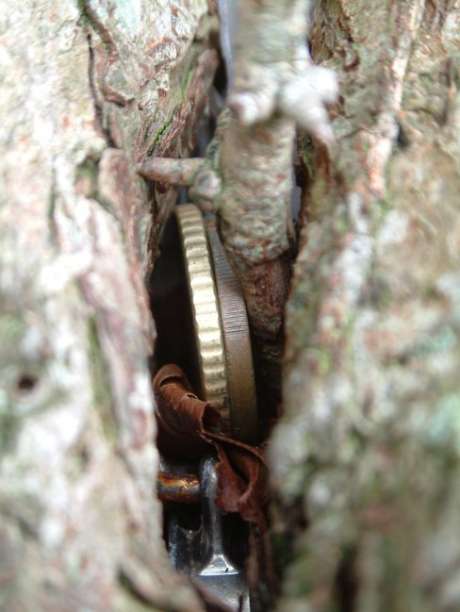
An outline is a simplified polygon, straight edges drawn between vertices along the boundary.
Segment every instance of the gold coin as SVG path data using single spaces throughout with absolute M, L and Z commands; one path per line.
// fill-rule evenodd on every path
M 200 211 L 194 204 L 184 204 L 177 207 L 176 212 L 184 257 L 198 360 L 200 396 L 218 406 L 225 421 L 230 424 L 233 437 L 252 443 L 257 440 L 257 411 L 256 394 L 249 328 L 245 305 L 240 285 L 227 259 L 213 220 L 204 221 Z

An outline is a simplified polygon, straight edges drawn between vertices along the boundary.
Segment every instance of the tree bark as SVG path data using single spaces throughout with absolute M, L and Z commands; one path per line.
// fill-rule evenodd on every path
M 262 418 L 271 422 L 279 411 L 281 384 L 281 357 L 284 340 L 283 330 L 284 308 L 287 297 L 290 273 L 291 196 L 293 188 L 293 153 L 296 123 L 328 147 L 334 141 L 325 105 L 337 100 L 337 83 L 333 72 L 312 64 L 307 45 L 307 15 L 311 6 L 311 0 L 243 0 L 237 3 L 221 0 L 221 13 L 238 12 L 233 17 L 238 24 L 232 51 L 223 45 L 230 82 L 227 106 L 220 116 L 215 136 L 200 167 L 198 160 L 149 159 L 139 170 L 143 175 L 154 180 L 163 179 L 173 183 L 185 183 L 191 186 L 189 194 L 202 209 L 216 211 L 219 232 L 228 257 L 240 280 L 246 303 L 254 348 L 256 377 Z M 228 19 L 229 35 L 232 28 L 232 18 Z
M 0 3 L 2 46 L 0 65 L 2 81 L 0 141 L 2 150 L 0 286 L 2 343 L 0 350 L 1 388 L 0 403 L 1 461 L 0 484 L 0 609 L 10 612 L 64 610 L 203 610 L 199 601 L 187 584 L 170 570 L 162 540 L 161 510 L 155 494 L 158 455 L 154 445 L 153 403 L 147 359 L 153 348 L 154 330 L 143 280 L 153 260 L 158 233 L 175 199 L 175 192 L 159 185 L 154 193 L 136 173 L 136 163 L 150 150 L 176 155 L 188 154 L 193 144 L 194 125 L 202 109 L 216 63 L 215 53 L 207 48 L 211 20 L 206 0 L 129 0 L 40 2 Z
M 135 171 L 145 157 L 188 157 L 193 146 L 193 134 L 217 60 L 208 46 L 210 19 L 206 0 L 141 0 L 27 1 L 22 8 L 0 0 L 2 97 L 1 149 L 0 352 L 0 609 L 6 611 L 203 610 L 189 585 L 170 571 L 161 537 L 161 510 L 154 494 L 158 457 L 153 441 L 152 399 L 147 361 L 153 347 L 154 333 L 144 281 L 154 261 L 160 232 L 177 193 L 161 182 L 147 186 Z M 460 5 L 458 1 L 325 0 L 317 4 L 311 41 L 315 61 L 338 71 L 343 99 L 333 110 L 336 146 L 323 147 L 302 137 L 300 155 L 304 185 L 299 251 L 287 311 L 284 371 L 284 416 L 269 445 L 274 493 L 272 542 L 283 583 L 279 611 L 402 612 L 451 612 L 460 607 L 460 547 L 457 532 L 459 502 L 459 437 L 460 227 L 458 219 L 459 168 L 459 59 Z
M 460 609 L 460 545 L 457 533 L 459 502 L 460 446 L 459 431 L 460 303 L 459 138 L 460 116 L 459 76 L 460 2 L 326 0 L 317 4 L 311 41 L 314 60 L 339 72 L 342 102 L 334 111 L 337 146 L 332 155 L 304 140 L 301 150 L 305 183 L 299 251 L 287 311 L 287 343 L 284 368 L 284 416 L 272 439 L 270 448 L 272 480 L 277 497 L 274 519 L 275 558 L 285 567 L 279 611 L 445 612 Z

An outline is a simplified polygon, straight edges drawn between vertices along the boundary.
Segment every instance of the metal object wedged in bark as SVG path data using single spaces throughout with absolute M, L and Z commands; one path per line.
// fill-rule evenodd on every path
M 228 422 L 233 436 L 250 444 L 257 440 L 258 425 L 255 381 L 249 327 L 244 299 L 240 285 L 226 257 L 213 218 L 204 219 L 198 208 L 192 204 L 184 204 L 177 207 L 176 212 L 184 259 L 193 320 L 194 337 L 189 340 L 195 344 L 200 374 L 200 394 L 202 399 L 210 401 L 218 406 L 224 419 Z
M 196 531 L 182 527 L 176 515 L 172 516 L 169 524 L 168 533 L 169 554 L 173 565 L 177 570 L 182 571 L 200 582 L 205 589 L 235 612 L 251 612 L 249 591 L 242 570 L 235 566 L 228 556 L 225 548 L 222 525 L 222 513 L 216 506 L 217 486 L 216 460 L 211 456 L 203 460 L 200 470 L 200 487 L 202 503 L 202 521 L 200 529 Z
M 203 509 L 203 530 L 206 540 L 205 547 L 208 551 L 208 558 L 206 564 L 198 575 L 198 579 L 203 583 L 206 588 L 220 597 L 235 611 L 250 612 L 250 603 L 248 589 L 241 571 L 232 564 L 225 552 L 222 527 L 222 518 L 220 510 L 216 507 L 217 486 L 218 482 L 214 458 L 208 458 L 203 461 L 200 472 Z

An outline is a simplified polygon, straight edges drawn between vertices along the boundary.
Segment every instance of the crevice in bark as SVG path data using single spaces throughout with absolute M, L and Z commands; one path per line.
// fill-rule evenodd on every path
M 105 138 L 108 147 L 117 148 L 112 136 L 109 128 L 104 125 L 104 115 L 102 103 L 99 100 L 98 89 L 96 81 L 95 54 L 93 43 L 93 37 L 90 31 L 87 35 L 88 51 L 89 55 L 88 68 L 88 81 L 94 105 L 95 115 L 100 133 Z
M 341 612 L 355 612 L 356 608 L 356 604 L 359 588 L 359 578 L 356 570 L 357 550 L 352 547 L 344 551 L 343 555 L 338 567 L 335 579 L 335 587 L 338 610 Z
M 434 29 L 441 30 L 449 13 L 455 5 L 455 0 L 427 0 L 423 20 L 427 25 L 429 27 Z
M 57 229 L 54 214 L 55 216 L 56 202 L 56 182 L 55 169 L 54 158 L 53 160 L 51 170 L 51 182 L 49 190 L 48 205 L 48 210 L 47 214 L 48 220 L 48 225 L 50 237 L 54 247 L 56 247 L 58 242 L 58 231 Z
M 88 335 L 89 353 L 91 360 L 92 367 L 91 371 L 92 379 L 92 385 L 94 397 L 94 404 L 97 409 L 103 431 L 110 444 L 115 444 L 117 437 L 117 425 L 116 416 L 113 411 L 112 400 L 107 390 L 110 388 L 110 381 L 107 375 L 107 364 L 103 352 L 100 341 L 97 322 L 93 316 L 88 322 Z

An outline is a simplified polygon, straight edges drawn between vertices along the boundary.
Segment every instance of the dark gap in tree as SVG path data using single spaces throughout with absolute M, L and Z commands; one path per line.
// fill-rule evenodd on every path
M 16 385 L 18 390 L 24 392 L 28 392 L 32 391 L 35 387 L 38 381 L 37 377 L 35 375 L 27 373 L 23 373 L 18 379 Z
M 357 550 L 353 547 L 349 547 L 344 553 L 337 571 L 335 582 L 335 588 L 339 612 L 354 612 L 356 604 L 359 587 L 358 577 L 356 571 Z

